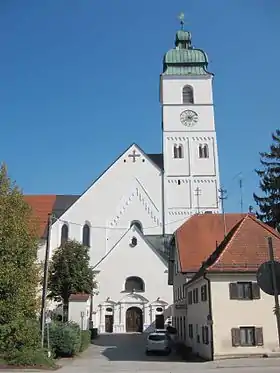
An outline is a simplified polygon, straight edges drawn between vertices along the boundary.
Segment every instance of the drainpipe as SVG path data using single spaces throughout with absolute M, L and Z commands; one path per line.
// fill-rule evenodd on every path
M 210 339 L 211 357 L 212 362 L 214 359 L 214 352 L 213 333 L 213 321 L 212 308 L 211 289 L 211 284 L 209 278 L 208 279 L 205 272 L 203 276 L 206 281 L 207 281 L 208 297 L 209 313 L 208 320 L 210 323 Z

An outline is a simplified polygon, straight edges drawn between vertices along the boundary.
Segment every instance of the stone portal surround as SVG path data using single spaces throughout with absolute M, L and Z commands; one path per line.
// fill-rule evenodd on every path
M 102 304 L 98 305 L 98 310 L 96 314 L 96 322 L 99 326 L 99 333 L 105 333 L 105 315 L 113 315 L 114 319 L 113 329 L 113 333 L 126 333 L 126 313 L 128 309 L 132 307 L 136 307 L 142 310 L 143 318 L 143 331 L 149 331 L 150 327 L 154 328 L 153 323 L 155 321 L 156 315 L 164 314 L 165 310 L 168 305 L 165 301 L 156 301 L 151 303 L 147 302 L 116 302 L 108 300 Z M 164 310 L 162 312 L 158 312 L 156 309 L 160 307 Z M 112 308 L 112 312 L 105 310 L 108 308 Z

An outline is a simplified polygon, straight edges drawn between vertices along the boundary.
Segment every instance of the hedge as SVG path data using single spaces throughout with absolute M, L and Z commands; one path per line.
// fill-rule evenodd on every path
M 88 330 L 84 330 L 82 331 L 81 332 L 81 339 L 80 352 L 84 351 L 88 348 L 91 343 L 91 332 Z

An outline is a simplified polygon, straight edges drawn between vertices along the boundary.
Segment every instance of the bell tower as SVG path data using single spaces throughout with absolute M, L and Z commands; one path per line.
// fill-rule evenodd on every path
M 214 114 L 212 87 L 213 74 L 208 71 L 208 59 L 205 51 L 192 47 L 192 38 L 190 32 L 184 30 L 184 20 L 181 16 L 181 28 L 175 35 L 175 47 L 166 53 L 163 60 L 163 71 L 160 77 L 160 100 L 162 108 L 162 125 L 164 168 L 164 213 L 166 229 L 165 233 L 172 233 L 192 215 L 198 213 L 215 213 L 220 212 L 218 200 L 219 176 L 218 156 Z

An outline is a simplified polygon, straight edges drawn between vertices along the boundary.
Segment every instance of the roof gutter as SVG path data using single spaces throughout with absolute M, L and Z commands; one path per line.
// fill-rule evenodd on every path
M 214 351 L 213 332 L 213 322 L 212 305 L 211 286 L 211 284 L 206 272 L 206 270 L 203 275 L 203 277 L 206 281 L 207 282 L 208 294 L 208 300 L 209 312 L 208 320 L 210 328 L 210 347 L 211 351 L 210 352 L 212 362 L 214 359 Z

